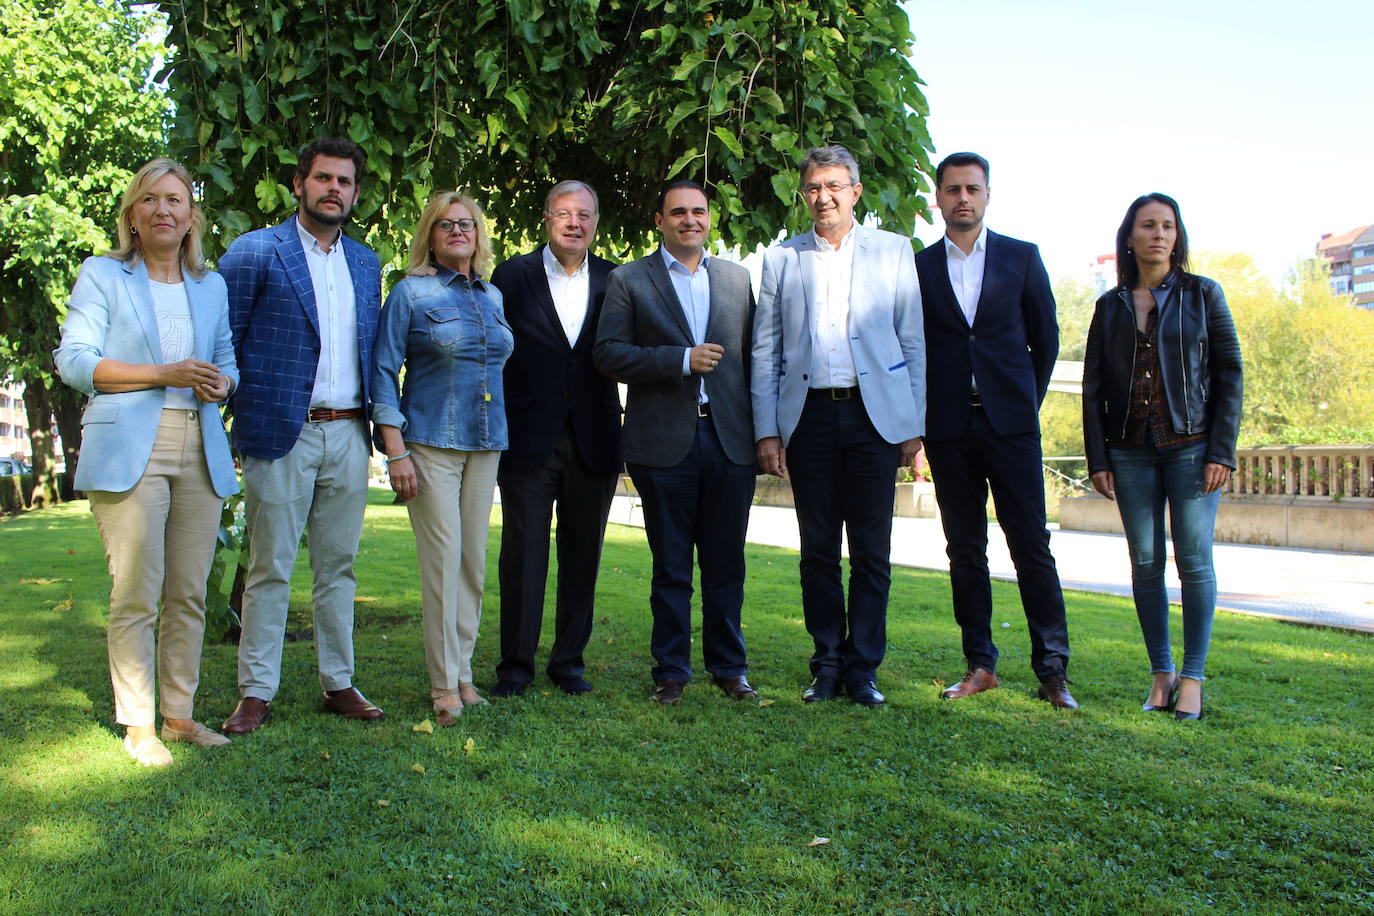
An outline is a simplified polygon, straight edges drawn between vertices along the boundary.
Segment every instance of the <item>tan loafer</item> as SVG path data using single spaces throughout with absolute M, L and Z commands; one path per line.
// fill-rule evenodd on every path
M 169 766 L 173 763 L 173 759 L 168 749 L 156 736 L 149 735 L 135 744 L 127 735 L 124 739 L 124 748 L 131 757 L 142 766 L 156 767 L 160 768 Z
M 191 730 L 176 729 L 164 721 L 161 730 L 161 738 L 164 743 L 177 742 L 183 742 L 202 747 L 218 747 L 230 744 L 230 739 L 200 723 L 196 722 Z

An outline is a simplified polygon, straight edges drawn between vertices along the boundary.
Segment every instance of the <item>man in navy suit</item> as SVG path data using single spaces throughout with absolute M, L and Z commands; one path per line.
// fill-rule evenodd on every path
M 366 505 L 370 450 L 366 417 L 372 348 L 381 298 L 379 261 L 374 252 L 343 235 L 341 228 L 357 200 L 366 155 L 351 140 L 332 138 L 314 141 L 300 152 L 293 186 L 299 209 L 285 224 L 240 235 L 220 260 L 219 269 L 228 286 L 231 331 L 242 378 L 233 400 L 233 443 L 242 460 L 250 556 L 244 596 L 238 662 L 239 705 L 224 723 L 224 732 L 243 735 L 260 727 L 278 690 L 292 570 L 303 529 L 307 531 L 313 579 L 312 605 L 317 658 L 326 711 L 354 719 L 379 720 L 384 714 L 353 686 L 353 611 L 356 582 L 353 569 Z
M 493 696 L 522 694 L 532 682 L 543 614 L 550 545 L 550 523 L 556 503 L 558 568 L 554 638 L 545 670 L 561 690 L 574 696 L 589 692 L 583 655 L 592 631 L 596 582 L 607 517 L 618 477 L 621 410 L 616 382 L 596 371 L 591 354 L 608 277 L 614 264 L 589 252 L 600 216 L 596 191 L 581 181 L 562 181 L 547 194 L 544 216 L 548 242 L 533 252 L 511 258 L 494 270 L 491 281 L 503 294 L 505 315 L 515 337 L 515 351 L 503 370 L 509 447 L 502 455 L 498 477 L 502 506 L 502 537 L 499 571 L 501 590 L 501 654 Z
M 1076 708 L 1066 677 L 1069 650 L 1064 602 L 1046 524 L 1038 414 L 1059 348 L 1055 306 L 1046 270 L 1034 245 L 987 231 L 983 220 L 990 193 L 988 161 L 975 153 L 954 153 L 937 167 L 937 202 L 946 225 L 946 237 L 915 256 L 924 302 L 928 402 L 925 442 L 946 538 L 955 616 L 962 629 L 967 671 L 959 683 L 941 692 L 945 699 L 960 699 L 998 686 L 996 649 L 991 632 L 992 600 L 986 552 L 987 540 L 986 504 L 989 487 L 1014 564 L 1031 638 L 1033 669 L 1040 682 L 1039 696 L 1059 708 Z
M 801 697 L 807 702 L 831 700 L 843 689 L 854 702 L 874 708 L 886 701 L 876 687 L 876 671 L 885 653 L 893 504 L 897 468 L 912 465 L 921 445 L 926 380 L 921 300 L 909 237 L 860 225 L 852 216 L 862 190 L 857 162 L 845 147 L 831 146 L 809 149 L 798 168 L 803 197 L 814 221 L 813 228 L 766 251 L 753 340 L 752 393 L 758 462 L 762 471 L 781 477 L 791 473 L 801 544 L 800 571 L 805 622 L 815 647 L 810 663 L 813 681 Z M 847 531 L 851 572 L 847 605 L 841 570 L 841 539 Z

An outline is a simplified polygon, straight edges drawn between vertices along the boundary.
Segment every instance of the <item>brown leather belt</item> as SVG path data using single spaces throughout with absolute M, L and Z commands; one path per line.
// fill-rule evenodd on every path
M 313 408 L 308 411 L 308 422 L 325 422 L 337 420 L 357 419 L 364 417 L 364 410 L 360 407 L 344 409 Z

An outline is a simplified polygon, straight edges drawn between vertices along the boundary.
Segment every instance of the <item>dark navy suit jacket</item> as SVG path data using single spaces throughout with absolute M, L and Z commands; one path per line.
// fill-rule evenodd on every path
M 1046 393 L 1059 348 L 1055 305 L 1047 273 L 1035 245 L 988 231 L 984 278 L 973 326 L 968 325 L 949 280 L 944 238 L 915 255 L 923 300 L 927 362 L 926 438 L 934 441 L 959 439 L 963 434 L 969 417 L 972 379 L 976 377 L 985 415 L 999 436 L 1039 432 L 1038 411 Z
M 217 266 L 228 287 L 230 327 L 241 379 L 232 399 L 232 442 L 242 455 L 275 460 L 291 451 L 307 418 L 321 346 L 317 308 L 309 269 L 294 215 L 281 225 L 249 232 L 235 239 Z M 373 346 L 381 300 L 380 263 L 374 252 L 344 235 L 341 239 L 354 290 L 359 364 L 364 414 L 370 414 L 370 381 Z
M 615 264 L 589 253 L 589 303 L 578 340 L 568 342 L 549 291 L 541 248 L 509 259 L 494 270 L 491 281 L 503 294 L 505 315 L 515 335 L 515 350 L 503 370 L 509 447 L 501 457 L 502 468 L 533 469 L 542 467 L 558 444 L 564 426 L 570 421 L 573 440 L 588 467 L 608 474 L 619 469 L 621 406 L 616 382 L 596 371 L 591 355 L 608 278 Z

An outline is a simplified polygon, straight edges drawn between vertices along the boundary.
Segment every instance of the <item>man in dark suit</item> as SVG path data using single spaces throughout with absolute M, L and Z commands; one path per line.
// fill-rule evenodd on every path
M 945 699 L 960 699 L 998 686 L 996 649 L 991 632 L 992 600 L 986 552 L 987 538 L 986 504 L 989 487 L 1015 568 L 1032 644 L 1032 667 L 1040 682 L 1039 696 L 1059 708 L 1076 708 L 1066 677 L 1069 649 L 1064 603 L 1046 526 L 1038 414 L 1059 348 L 1054 302 L 1046 272 L 1036 246 L 987 231 L 982 220 L 989 199 L 988 162 L 974 153 L 954 153 L 937 166 L 937 202 L 946 225 L 946 237 L 915 256 L 924 303 L 928 401 L 925 442 L 946 538 L 955 616 L 962 629 L 967 671 L 959 683 L 941 692 Z
M 564 180 L 549 190 L 544 213 L 548 242 L 533 252 L 511 258 L 494 270 L 491 281 L 503 293 L 505 314 L 515 336 L 515 351 L 503 370 L 510 446 L 502 455 L 499 473 L 503 525 L 499 571 L 501 590 L 501 654 L 493 696 L 513 696 L 525 692 L 532 680 L 543 615 L 553 509 L 557 505 L 558 575 L 554 637 L 545 672 L 568 695 L 589 693 L 583 656 L 593 627 L 595 588 L 605 528 L 619 470 L 620 404 L 616 382 L 595 370 L 591 353 L 608 277 L 614 265 L 590 252 L 599 216 L 597 194 L 588 184 Z
M 747 680 L 747 661 L 740 620 L 745 574 L 744 543 L 755 478 L 753 428 L 749 389 L 749 354 L 754 301 L 746 269 L 706 254 L 711 218 L 705 190 L 691 181 L 669 183 L 660 196 L 654 220 L 663 240 L 662 248 L 611 273 L 593 354 L 599 369 L 629 385 L 621 448 L 635 486 L 643 501 L 646 532 L 654 562 L 651 594 L 654 701 L 667 705 L 678 704 L 691 673 L 691 607 L 694 548 L 700 565 L 704 661 L 716 684 L 729 696 L 742 700 L 758 696 Z
M 230 325 L 242 380 L 233 397 L 233 443 L 242 458 L 250 558 L 244 593 L 238 663 L 239 705 L 222 726 L 230 734 L 247 734 L 262 725 L 278 689 L 292 571 L 303 529 L 308 531 L 313 582 L 312 603 L 317 658 L 326 711 L 353 719 L 380 719 L 384 714 L 354 687 L 353 614 L 356 580 L 353 571 L 366 504 L 370 449 L 366 416 L 372 348 L 380 305 L 380 267 L 377 255 L 341 232 L 358 196 L 366 156 L 352 140 L 333 138 L 314 141 L 300 152 L 293 184 L 298 212 L 281 225 L 248 233 L 235 240 L 217 265 L 228 286 Z

